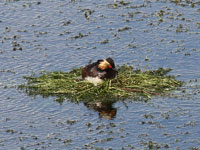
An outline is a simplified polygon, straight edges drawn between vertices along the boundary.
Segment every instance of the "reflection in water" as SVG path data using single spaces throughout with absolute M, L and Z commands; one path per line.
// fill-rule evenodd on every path
M 103 102 L 97 101 L 99 102 L 95 101 L 91 101 L 93 102 L 86 102 L 83 104 L 89 108 L 87 109 L 92 109 L 97 112 L 99 112 L 99 116 L 100 118 L 104 118 L 109 120 L 115 117 L 117 112 L 117 108 L 115 108 L 113 107 L 114 101 L 101 101 Z

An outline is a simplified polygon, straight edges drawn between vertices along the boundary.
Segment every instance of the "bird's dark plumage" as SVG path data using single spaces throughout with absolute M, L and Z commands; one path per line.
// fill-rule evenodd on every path
M 82 78 L 85 79 L 87 77 L 98 77 L 100 79 L 112 79 L 116 77 L 117 73 L 116 69 L 115 68 L 115 64 L 112 58 L 109 57 L 109 58 L 102 60 L 98 60 L 97 62 L 90 64 L 86 66 L 82 69 Z

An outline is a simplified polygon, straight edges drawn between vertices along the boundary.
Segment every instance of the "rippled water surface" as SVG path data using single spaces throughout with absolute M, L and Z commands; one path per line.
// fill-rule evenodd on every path
M 196 0 L 146 0 L 142 1 L 130 0 L 124 1 L 98 0 L 29 0 L 0 0 L 0 7 L 0 149 L 5 150 L 22 149 L 20 150 L 45 149 L 63 150 L 68 149 L 189 149 L 200 150 L 200 66 L 200 2 Z M 173 69 L 171 74 L 177 76 L 177 79 L 185 82 L 181 89 L 174 91 L 170 97 L 162 97 L 158 96 L 147 102 L 127 100 L 122 102 L 114 103 L 110 108 L 116 112 L 113 118 L 104 112 L 99 112 L 95 108 L 83 103 L 77 104 L 65 100 L 61 105 L 52 97 L 44 98 L 40 96 L 31 97 L 15 87 L 26 82 L 23 77 L 33 74 L 38 74 L 42 71 L 68 71 L 73 68 L 83 66 L 90 61 L 108 57 L 113 57 L 117 65 L 128 64 L 140 69 L 155 69 L 161 67 L 168 67 Z

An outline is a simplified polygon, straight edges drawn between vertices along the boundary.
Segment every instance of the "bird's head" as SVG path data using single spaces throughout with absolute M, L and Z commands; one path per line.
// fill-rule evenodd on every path
M 113 59 L 109 57 L 109 58 L 99 61 L 98 68 L 102 70 L 109 69 L 115 69 L 115 65 Z

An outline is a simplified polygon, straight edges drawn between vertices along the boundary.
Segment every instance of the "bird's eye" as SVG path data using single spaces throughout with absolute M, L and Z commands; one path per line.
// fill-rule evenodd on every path
M 112 66 L 110 65 L 107 67 L 112 68 Z

